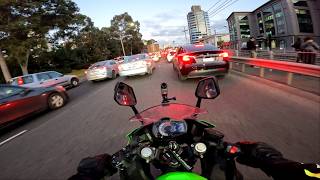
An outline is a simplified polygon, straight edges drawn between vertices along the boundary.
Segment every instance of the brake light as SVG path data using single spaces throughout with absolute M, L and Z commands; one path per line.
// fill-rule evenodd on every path
M 196 44 L 195 47 L 204 47 L 204 44 Z
M 18 80 L 18 85 L 23 85 L 24 83 L 22 77 L 19 77 Z
M 224 58 L 229 57 L 229 54 L 226 52 L 222 52 L 224 53 L 219 54 L 219 56 Z
M 119 65 L 118 68 L 119 71 L 122 71 L 123 69 L 122 65 Z
M 182 57 L 182 60 L 186 62 L 190 61 L 195 58 L 193 57 L 195 56 L 192 56 L 186 55 Z

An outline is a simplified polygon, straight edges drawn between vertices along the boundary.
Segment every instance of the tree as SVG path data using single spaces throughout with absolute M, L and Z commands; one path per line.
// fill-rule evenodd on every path
M 156 43 L 157 41 L 153 39 L 149 39 L 151 40 L 146 40 L 145 44 L 146 42 L 146 45 L 150 45 Z
M 126 12 L 125 13 L 118 15 L 114 16 L 112 20 L 111 21 L 110 31 L 113 38 L 114 39 L 119 39 L 117 40 L 123 39 L 124 48 L 125 50 L 125 54 L 128 54 L 128 52 L 136 53 L 140 53 L 143 47 L 143 43 L 141 39 L 143 35 L 139 32 L 140 30 L 140 23 L 137 21 L 133 21 L 132 17 Z M 118 44 L 120 43 L 119 41 Z
M 9 57 L 20 65 L 23 74 L 28 74 L 28 64 L 30 55 L 34 52 L 40 52 L 44 49 L 47 49 L 48 39 L 46 38 L 50 32 L 54 31 L 58 35 L 67 35 L 74 31 L 77 27 L 79 22 L 83 16 L 77 13 L 79 10 L 76 4 L 70 0 L 53 0 L 27 1 L 3 0 L 0 3 L 1 10 L 0 19 L 0 49 L 4 49 L 8 51 Z

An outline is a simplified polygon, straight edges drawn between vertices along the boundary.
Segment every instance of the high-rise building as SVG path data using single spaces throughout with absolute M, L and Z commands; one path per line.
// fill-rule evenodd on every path
M 211 31 L 209 21 L 208 13 L 202 10 L 201 11 L 201 7 L 197 5 L 195 5 L 191 7 L 191 12 L 189 12 L 187 16 L 190 39 L 190 42 L 193 44 L 199 42 L 198 38 L 199 39 L 205 36 L 207 36 L 211 34 Z
M 313 38 L 316 42 L 320 43 L 320 22 L 318 19 L 320 16 L 320 0 L 270 0 L 252 12 L 233 12 L 227 19 L 229 26 L 230 38 L 234 48 L 239 49 L 244 48 L 249 37 L 252 36 L 256 38 L 257 44 L 261 49 L 290 49 L 292 44 L 296 41 L 297 38 L 304 38 L 308 36 Z

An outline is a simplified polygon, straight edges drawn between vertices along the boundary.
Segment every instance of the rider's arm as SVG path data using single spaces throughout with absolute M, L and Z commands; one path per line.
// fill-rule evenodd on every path
M 242 153 L 237 159 L 238 162 L 242 164 L 261 169 L 267 174 L 277 180 L 280 179 L 305 180 L 303 179 L 320 179 L 320 167 L 315 164 L 304 164 L 285 159 L 280 152 L 275 149 L 269 145 L 264 143 L 241 142 L 237 144 L 240 146 Z
M 80 162 L 77 169 L 77 174 L 74 175 L 69 178 L 69 180 L 99 180 L 107 176 L 111 176 L 117 172 L 117 169 L 112 166 L 112 158 L 110 155 L 106 154 L 102 154 L 97 156 L 84 158 Z

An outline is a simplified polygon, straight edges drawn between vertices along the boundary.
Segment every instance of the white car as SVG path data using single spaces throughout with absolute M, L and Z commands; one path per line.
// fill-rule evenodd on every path
M 152 74 L 154 69 L 155 69 L 155 64 L 153 60 L 146 54 L 136 54 L 138 55 L 126 56 L 124 58 L 124 62 L 118 66 L 120 76 L 132 76 L 137 75 Z
M 106 61 L 101 61 L 94 64 L 90 66 L 86 72 L 87 79 L 90 81 L 102 80 L 105 79 L 109 78 L 114 79 L 118 76 L 119 72 L 118 67 L 118 62 L 114 60 L 104 60 Z
M 175 51 L 171 51 L 169 52 L 168 52 L 167 56 L 167 60 L 169 63 L 172 62 L 173 59 L 176 53 Z
M 9 82 L 12 85 L 17 85 L 25 87 L 45 87 L 56 86 L 58 85 L 66 87 L 66 86 L 70 86 L 74 87 L 79 85 L 79 79 L 77 76 L 73 75 L 64 75 L 58 72 L 54 71 L 45 71 L 47 72 L 43 72 L 25 75 L 16 77 L 11 79 Z

